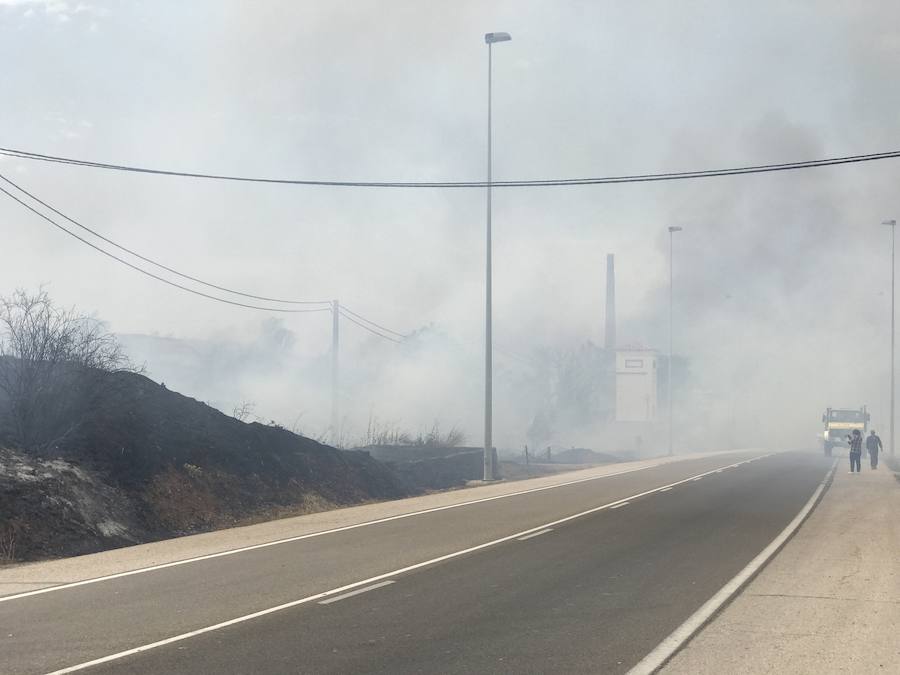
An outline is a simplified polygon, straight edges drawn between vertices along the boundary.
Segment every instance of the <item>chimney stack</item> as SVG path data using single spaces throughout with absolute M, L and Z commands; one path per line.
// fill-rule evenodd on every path
M 606 305 L 605 324 L 605 341 L 604 345 L 607 350 L 616 350 L 616 324 L 615 301 L 615 285 L 614 254 L 607 254 L 607 261 Z

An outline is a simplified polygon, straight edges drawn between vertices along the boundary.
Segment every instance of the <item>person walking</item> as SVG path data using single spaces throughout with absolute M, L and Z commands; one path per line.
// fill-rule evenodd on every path
M 877 469 L 878 465 L 879 451 L 883 449 L 882 441 L 878 435 L 877 437 L 875 430 L 871 430 L 870 434 L 866 439 L 866 445 L 870 458 L 870 465 L 872 470 Z
M 854 429 L 850 438 L 850 450 L 849 455 L 851 468 L 850 473 L 854 473 L 854 468 L 856 473 L 861 472 L 861 461 L 862 439 L 861 433 L 858 429 Z

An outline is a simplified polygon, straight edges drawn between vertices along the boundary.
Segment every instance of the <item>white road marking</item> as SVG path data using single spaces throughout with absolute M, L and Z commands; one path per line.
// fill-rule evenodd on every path
M 699 476 L 691 480 L 696 481 L 702 480 L 703 476 Z
M 815 506 L 836 470 L 836 460 L 814 493 L 796 516 L 772 542 L 743 569 L 643 659 L 629 671 L 627 675 L 651 675 L 664 666 L 674 654 L 692 638 L 720 608 L 738 593 L 781 548 L 803 523 Z
M 255 550 L 355 529 L 388 522 L 461 507 L 558 488 L 622 475 L 643 470 L 665 466 L 675 462 L 664 462 L 656 465 L 630 468 L 619 472 L 583 478 L 552 485 L 526 489 L 520 491 L 431 508 L 377 519 L 340 527 L 289 537 L 267 542 L 146 567 L 74 582 L 65 583 L 12 595 L 0 596 L 0 603 L 23 598 L 150 572 Z M 761 457 L 767 457 L 776 453 L 770 453 Z
M 714 469 L 695 476 L 690 477 L 558 519 L 548 523 L 470 547 L 397 569 L 375 576 L 279 605 L 188 632 L 55 671 L 47 675 L 63 675 L 84 670 L 91 667 L 120 659 L 221 629 L 301 605 L 326 598 L 433 565 L 507 542 L 541 530 L 552 529 L 562 524 L 594 513 L 613 508 L 619 505 L 660 491 L 667 487 L 674 487 L 718 471 Z M 728 466 L 733 467 L 741 466 L 750 460 L 745 460 Z M 776 454 L 771 452 L 766 457 Z
M 631 502 L 626 501 L 625 502 L 619 503 L 614 506 L 610 507 L 612 509 L 617 509 L 625 506 L 629 504 Z
M 387 580 L 379 583 L 345 593 L 319 602 L 319 604 L 324 605 L 330 604 L 351 597 L 395 583 L 393 580 Z
M 664 492 L 672 490 L 671 486 L 666 488 L 659 491 L 662 492 Z
M 535 537 L 551 532 L 553 528 L 547 528 L 518 538 L 518 541 L 524 541 L 529 539 Z

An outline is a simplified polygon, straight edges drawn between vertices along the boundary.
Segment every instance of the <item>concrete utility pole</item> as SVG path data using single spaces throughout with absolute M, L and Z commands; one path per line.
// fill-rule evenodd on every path
M 485 413 L 484 464 L 484 481 L 494 480 L 492 432 L 492 53 L 492 45 L 497 42 L 510 41 L 511 37 L 507 32 L 486 33 L 484 38 L 488 48 L 487 162 L 486 215 L 486 293 L 485 316 Z
M 339 382 L 339 326 L 340 308 L 338 300 L 332 300 L 332 307 L 333 319 L 332 350 L 332 406 L 331 417 L 332 439 L 333 446 L 337 447 L 340 441 L 339 418 L 339 398 L 338 394 Z
M 895 448 L 895 237 L 896 219 L 883 221 L 883 225 L 889 225 L 891 228 L 891 348 L 890 371 L 890 456 L 894 458 Z
M 672 370 L 673 348 L 673 270 L 674 266 L 673 253 L 673 245 L 674 233 L 682 231 L 684 228 L 677 226 L 671 226 L 667 228 L 670 235 L 670 269 L 669 282 L 669 338 L 667 366 L 668 372 L 667 381 L 668 397 L 668 455 L 673 455 L 673 403 Z

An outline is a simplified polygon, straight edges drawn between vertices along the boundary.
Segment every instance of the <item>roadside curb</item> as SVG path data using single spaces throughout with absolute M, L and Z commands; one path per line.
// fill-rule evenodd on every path
M 707 625 L 729 605 L 741 592 L 789 542 L 820 503 L 833 482 L 838 463 L 837 457 L 826 475 L 813 494 L 794 519 L 744 568 L 629 671 L 627 675 L 651 675 L 657 673 Z

